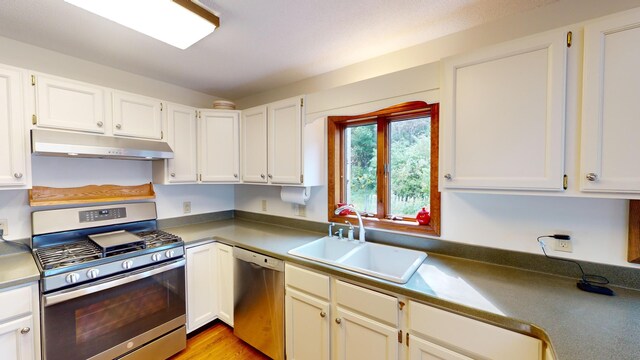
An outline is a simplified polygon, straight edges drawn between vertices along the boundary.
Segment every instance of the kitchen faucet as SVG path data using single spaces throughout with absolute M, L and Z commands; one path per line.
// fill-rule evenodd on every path
M 364 243 L 365 241 L 365 229 L 363 223 L 362 218 L 359 212 L 353 206 L 349 205 L 344 205 L 335 210 L 335 215 L 339 215 L 341 211 L 348 210 L 354 211 L 358 219 L 359 227 L 359 239 L 360 243 Z

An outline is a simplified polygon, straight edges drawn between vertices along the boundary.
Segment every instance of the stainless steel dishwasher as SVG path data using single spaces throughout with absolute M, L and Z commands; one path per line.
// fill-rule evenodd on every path
M 238 337 L 274 360 L 284 360 L 284 261 L 240 248 L 234 247 L 233 254 L 235 259 L 234 310 L 234 334 Z

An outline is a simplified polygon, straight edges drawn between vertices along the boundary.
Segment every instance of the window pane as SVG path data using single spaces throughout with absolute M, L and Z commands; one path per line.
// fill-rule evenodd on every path
M 390 213 L 394 215 L 402 215 L 414 218 L 416 214 L 423 206 L 429 210 L 430 190 L 430 169 L 431 165 L 430 156 L 430 117 L 421 118 L 391 122 L 389 131 L 391 136 L 389 143 L 390 159 Z
M 355 126 L 346 128 L 344 133 L 345 139 L 345 176 L 346 202 L 354 205 L 356 209 L 361 212 L 363 211 L 375 214 L 377 211 L 377 139 L 377 124 Z

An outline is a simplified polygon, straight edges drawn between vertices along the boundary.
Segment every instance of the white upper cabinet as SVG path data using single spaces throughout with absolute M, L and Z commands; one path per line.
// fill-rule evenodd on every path
M 32 76 L 32 83 L 36 89 L 36 117 L 34 125 L 41 127 L 97 133 L 105 133 L 106 123 L 105 109 L 106 89 L 98 86 L 42 74 Z
M 113 93 L 113 134 L 121 136 L 145 138 L 158 140 L 163 138 L 162 129 L 162 115 L 163 105 L 160 100 L 143 96 L 114 90 Z
M 268 106 L 268 168 L 269 170 L 267 175 L 271 183 L 286 184 L 300 184 L 303 182 L 302 175 L 302 142 L 303 138 L 302 129 L 302 97 L 295 97 L 273 103 Z
M 167 140 L 174 153 L 174 158 L 166 160 L 166 164 L 162 161 L 154 162 L 154 167 L 158 164 L 166 167 L 166 171 L 162 172 L 161 178 L 166 178 L 166 182 L 171 183 L 193 183 L 197 182 L 197 156 L 196 131 L 197 127 L 196 120 L 196 109 L 190 107 L 169 103 L 166 108 L 167 124 Z
M 584 41 L 584 53 L 581 154 L 580 178 L 581 190 L 589 192 L 640 193 L 640 163 L 637 158 L 640 151 L 640 142 L 637 137 L 640 132 L 640 102 L 637 97 L 640 92 L 640 52 L 637 47 L 640 42 L 640 10 L 636 9 L 591 22 L 585 26 Z
M 566 33 L 562 31 L 553 31 L 451 57 L 443 61 L 443 94 L 441 118 L 442 162 L 440 166 L 440 183 L 443 189 L 532 190 L 563 191 L 566 72 Z
M 240 181 L 239 170 L 240 150 L 239 139 L 240 129 L 239 111 L 207 110 L 200 110 L 199 115 L 199 171 L 201 175 L 200 182 L 222 182 L 231 183 Z
M 244 182 L 259 183 L 267 183 L 267 106 L 259 106 L 242 111 L 242 178 Z
M 308 122 L 303 115 L 304 96 L 295 97 L 242 111 L 242 151 L 243 181 L 247 183 L 265 183 L 277 185 L 295 185 L 314 186 L 322 184 L 323 168 L 326 155 L 324 151 L 325 118 L 319 118 Z
M 22 74 L 19 70 L 8 67 L 0 66 L 0 188 L 5 187 L 13 188 L 27 185 L 27 175 L 26 155 L 27 151 L 25 146 L 26 138 L 25 128 L 24 105 L 22 87 Z

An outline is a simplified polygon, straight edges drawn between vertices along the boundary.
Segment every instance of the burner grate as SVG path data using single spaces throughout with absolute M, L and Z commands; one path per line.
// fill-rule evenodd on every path
M 178 242 L 182 242 L 182 239 L 178 236 L 165 232 L 161 230 L 153 230 L 137 233 L 136 235 L 140 237 L 145 243 L 147 249 L 154 248 L 169 244 Z
M 35 249 L 34 252 L 43 269 L 48 270 L 74 265 L 101 258 L 102 256 L 102 250 L 94 243 L 88 240 L 83 240 L 76 242 Z

